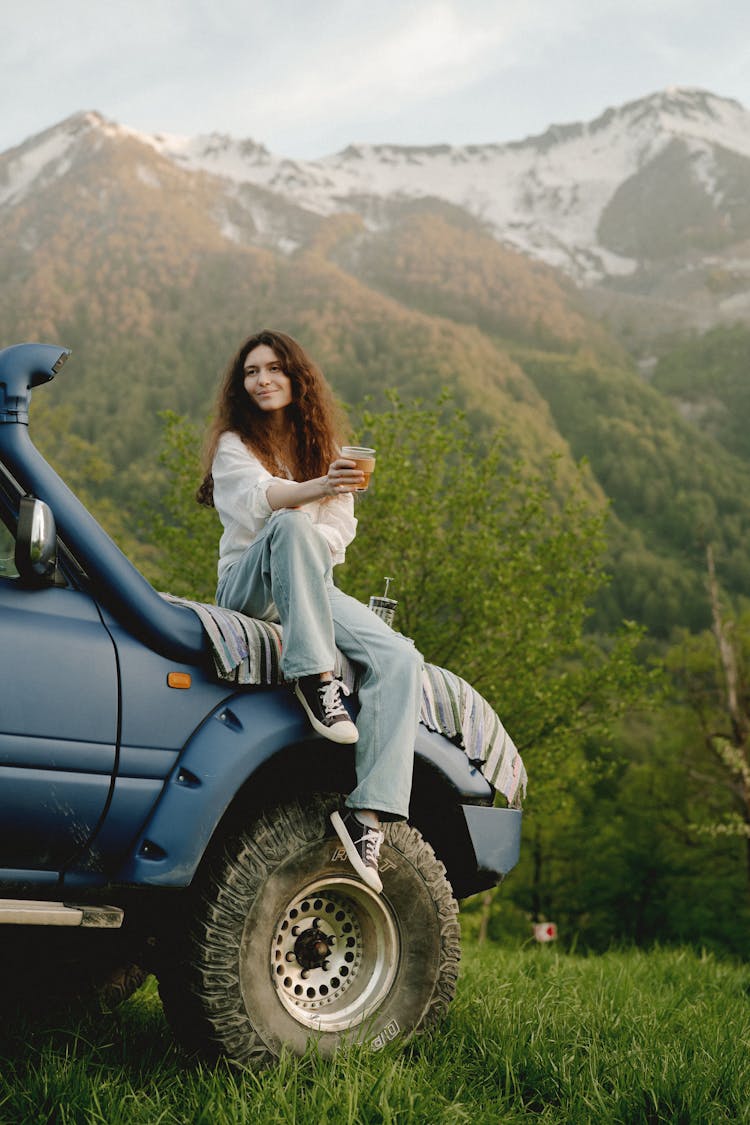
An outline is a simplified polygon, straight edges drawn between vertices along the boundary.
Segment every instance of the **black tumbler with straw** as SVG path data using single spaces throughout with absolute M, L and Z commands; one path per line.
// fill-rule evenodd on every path
M 388 597 L 388 587 L 393 578 L 386 576 L 384 580 L 385 582 L 385 590 L 383 596 L 370 596 L 368 604 L 370 609 L 390 626 L 392 627 L 396 608 L 398 604 L 397 600 Z

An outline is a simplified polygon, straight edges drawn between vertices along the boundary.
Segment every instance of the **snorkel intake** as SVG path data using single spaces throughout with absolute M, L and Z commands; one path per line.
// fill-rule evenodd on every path
M 29 408 L 32 389 L 52 380 L 70 355 L 70 349 L 56 345 L 30 343 L 16 345 L 0 351 L 0 459 L 24 493 L 45 502 L 51 510 L 62 541 L 87 576 L 91 593 L 128 629 L 154 650 L 174 660 L 190 663 L 204 662 L 207 645 L 199 620 L 191 610 L 169 603 L 155 591 L 37 450 L 28 434 Z

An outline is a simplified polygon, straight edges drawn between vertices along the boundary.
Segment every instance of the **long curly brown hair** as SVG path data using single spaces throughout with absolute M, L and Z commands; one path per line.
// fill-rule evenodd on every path
M 265 345 L 274 352 L 291 383 L 292 403 L 286 408 L 295 463 L 287 466 L 297 482 L 323 476 L 336 458 L 346 429 L 343 416 L 321 371 L 293 338 L 281 332 L 263 330 L 246 339 L 229 363 L 218 393 L 215 414 L 207 435 L 203 456 L 204 478 L 196 494 L 197 501 L 206 506 L 213 506 L 213 483 L 211 468 L 219 439 L 227 431 L 235 431 L 269 471 L 276 476 L 280 471 L 280 452 L 274 442 L 274 432 L 267 426 L 265 415 L 246 392 L 244 364 L 247 355 L 258 346 Z

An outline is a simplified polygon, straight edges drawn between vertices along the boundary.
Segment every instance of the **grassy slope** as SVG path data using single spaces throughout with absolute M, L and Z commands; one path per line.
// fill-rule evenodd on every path
M 278 1067 L 256 1074 L 204 1067 L 182 1055 L 172 1043 L 152 982 L 115 1015 L 79 1023 L 54 1020 L 33 1026 L 6 1018 L 0 1041 L 0 1122 L 106 1122 L 110 1125 L 277 1123 L 470 1123 L 477 1125 L 525 1121 L 591 1123 L 698 1122 L 749 1121 L 750 970 L 684 951 L 626 952 L 588 958 L 560 954 L 549 946 L 518 951 L 469 946 L 457 999 L 447 1022 L 436 1036 L 374 1055 L 360 1048 L 327 1063 L 315 1057 L 284 1059 Z

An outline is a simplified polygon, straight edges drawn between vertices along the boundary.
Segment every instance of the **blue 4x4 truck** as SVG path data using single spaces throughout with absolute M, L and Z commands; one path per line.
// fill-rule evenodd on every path
M 494 789 L 453 741 L 419 726 L 409 824 L 389 825 L 381 854 L 382 896 L 360 882 L 329 832 L 328 811 L 354 785 L 353 755 L 312 732 L 299 705 L 284 686 L 238 686 L 217 680 L 202 625 L 190 609 L 163 599 L 127 559 L 33 446 L 27 426 L 31 389 L 52 379 L 68 356 L 67 348 L 23 343 L 0 351 L 0 962 L 4 994 L 44 1002 L 97 990 L 110 998 L 127 996 L 148 971 L 156 974 L 167 1017 L 182 1042 L 206 1055 L 248 1062 L 272 1059 L 284 1045 L 301 1053 L 312 1036 L 325 1054 L 347 1039 L 378 1046 L 433 1024 L 446 1012 L 455 990 L 460 953 L 456 899 L 495 885 L 518 860 L 521 812 L 493 806 Z

